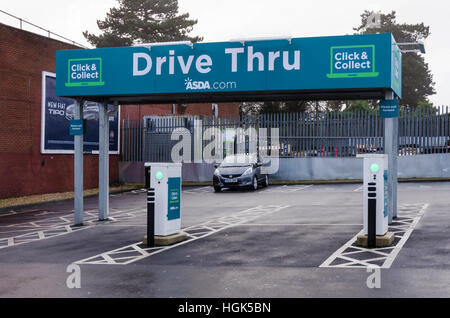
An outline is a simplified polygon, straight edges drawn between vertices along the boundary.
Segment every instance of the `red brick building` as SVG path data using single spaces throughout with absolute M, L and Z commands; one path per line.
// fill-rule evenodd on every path
M 141 119 L 145 116 L 154 115 L 166 115 L 175 114 L 179 115 L 183 114 L 188 115 L 194 115 L 213 116 L 214 112 L 211 103 L 198 103 L 194 104 L 157 104 L 149 106 L 147 105 L 128 105 L 125 107 L 121 107 L 121 119 L 128 119 L 132 120 Z M 217 103 L 218 111 L 218 116 L 221 117 L 230 116 L 239 114 L 239 103 Z
M 41 154 L 40 150 L 41 132 L 41 119 L 42 71 L 55 72 L 56 50 L 79 49 L 76 46 L 2 24 L 0 24 L 0 198 L 15 197 L 27 195 L 60 192 L 73 191 L 73 155 L 67 154 Z M 186 106 L 178 105 L 126 106 L 121 108 L 121 119 L 142 119 L 144 115 L 172 114 L 174 108 L 176 114 L 195 114 L 211 116 L 212 112 L 211 104 L 194 104 Z M 85 189 L 98 187 L 98 156 L 90 154 L 84 156 L 84 185 Z M 121 155 L 110 155 L 110 182 L 118 182 L 118 165 Z M 219 116 L 238 114 L 238 104 L 219 104 Z

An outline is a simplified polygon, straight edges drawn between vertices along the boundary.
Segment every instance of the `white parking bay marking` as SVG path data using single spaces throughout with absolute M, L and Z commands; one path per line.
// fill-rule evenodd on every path
M 262 190 L 257 193 L 264 193 L 268 192 L 273 193 L 293 193 L 299 191 L 300 191 L 313 187 L 313 184 L 309 184 L 311 185 L 294 185 L 286 186 L 288 185 L 278 186 L 268 186 L 270 187 Z
M 389 226 L 388 231 L 394 233 L 396 238 L 401 240 L 395 240 L 393 246 L 380 248 L 365 248 L 356 245 L 357 236 L 363 233 L 361 231 L 347 242 L 320 265 L 319 267 L 332 268 L 365 268 L 369 266 L 377 265 L 381 268 L 390 268 L 395 259 L 425 212 L 429 204 L 405 204 L 399 206 L 399 216 Z
M 138 214 L 144 214 L 147 209 L 138 208 L 134 208 L 126 210 L 111 212 L 109 221 L 105 223 L 96 223 L 97 213 L 86 213 L 87 215 L 84 222 L 85 226 L 81 227 L 71 227 L 70 214 L 59 217 L 46 218 L 32 222 L 14 224 L 10 224 L 5 226 L 0 226 L 0 234 L 10 233 L 27 232 L 27 233 L 22 234 L 9 237 L 0 238 L 0 249 L 51 238 L 67 234 L 92 227 L 101 224 L 110 224 L 125 220 L 130 220 L 136 218 Z M 8 228 L 7 232 L 1 228 Z
M 197 188 L 186 190 L 181 191 L 184 193 L 194 194 L 199 193 L 208 193 L 212 192 L 212 186 L 205 186 L 203 187 Z
M 352 191 L 357 192 L 362 192 L 363 190 L 363 186 L 359 186 L 359 187 Z
M 189 239 L 173 245 L 165 247 L 147 247 L 140 242 L 129 245 L 110 251 L 106 252 L 75 262 L 77 264 L 89 264 L 126 265 L 148 257 L 189 243 L 209 236 L 217 233 L 226 229 L 252 221 L 262 216 L 280 211 L 289 207 L 289 205 L 284 206 L 269 205 L 265 206 L 259 206 L 251 208 L 226 216 L 182 229 L 182 230 L 188 234 Z

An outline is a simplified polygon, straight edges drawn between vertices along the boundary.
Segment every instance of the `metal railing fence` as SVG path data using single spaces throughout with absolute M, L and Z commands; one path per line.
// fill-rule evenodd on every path
M 202 149 L 214 139 L 209 128 L 219 128 L 222 132 L 240 128 L 244 129 L 255 128 L 258 133 L 256 138 L 267 137 L 267 147 L 279 151 L 280 157 L 294 158 L 303 157 L 351 157 L 361 153 L 383 153 L 384 120 L 378 116 L 377 110 L 367 111 L 361 111 L 351 112 L 327 112 L 279 113 L 252 115 L 243 115 L 217 118 L 193 116 L 153 116 L 147 117 L 142 120 L 122 120 L 122 143 L 121 148 L 123 161 L 139 161 L 172 162 L 171 154 L 173 146 L 178 143 L 180 139 L 171 140 L 172 132 L 178 128 L 184 128 L 183 134 L 190 134 L 191 146 L 189 157 L 194 160 L 194 143 L 201 142 Z M 450 114 L 447 107 L 440 107 L 439 111 L 428 109 L 400 109 L 399 114 L 399 155 L 411 155 L 441 153 L 450 153 Z M 279 132 L 279 143 L 272 145 L 271 128 L 277 128 Z M 224 145 L 223 141 L 224 136 L 220 134 L 218 145 Z M 221 146 L 217 147 L 221 152 Z

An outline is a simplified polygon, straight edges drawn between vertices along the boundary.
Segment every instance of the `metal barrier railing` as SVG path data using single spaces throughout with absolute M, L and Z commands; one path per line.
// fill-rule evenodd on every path
M 280 113 L 253 115 L 245 115 L 217 118 L 201 118 L 202 133 L 200 139 L 194 142 L 201 142 L 203 147 L 210 142 L 210 138 L 204 139 L 203 135 L 208 128 L 232 129 L 253 127 L 257 129 L 266 128 L 270 133 L 270 128 L 277 128 L 279 132 L 279 146 L 275 150 L 279 151 L 281 157 L 351 157 L 361 153 L 383 153 L 384 143 L 384 120 L 378 116 L 377 111 L 358 111 L 354 112 L 318 113 Z M 172 146 L 176 144 L 179 140 L 171 140 L 171 134 L 174 129 L 182 127 L 189 131 L 194 141 L 194 118 L 183 118 L 163 116 L 148 118 L 146 126 L 143 120 L 124 120 L 122 124 L 122 161 L 148 161 L 171 162 L 171 156 Z M 450 153 L 450 114 L 447 106 L 438 112 L 434 111 L 414 110 L 399 110 L 399 147 L 398 152 L 399 156 L 410 155 L 444 153 Z M 268 148 L 271 143 L 269 134 L 268 141 Z
M 9 13 L 2 10 L 0 10 L 0 12 L 4 14 L 17 20 L 18 20 L 20 29 L 23 29 L 23 25 L 24 23 L 47 33 L 48 37 L 51 38 L 51 34 L 52 35 L 67 42 L 72 44 L 83 48 L 88 49 L 88 47 L 69 39 L 65 37 L 55 33 L 47 29 L 41 27 L 37 25 Z

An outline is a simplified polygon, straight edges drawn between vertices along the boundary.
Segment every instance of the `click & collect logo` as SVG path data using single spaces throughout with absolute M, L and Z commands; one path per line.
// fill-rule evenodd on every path
M 101 86 L 105 84 L 102 79 L 102 58 L 84 58 L 80 59 L 68 59 L 68 79 L 65 85 L 68 87 L 75 86 Z
M 354 46 L 336 46 L 330 48 L 330 73 L 326 75 L 329 78 L 341 78 L 364 77 L 376 77 L 380 74 L 375 71 L 375 45 L 356 45 Z

